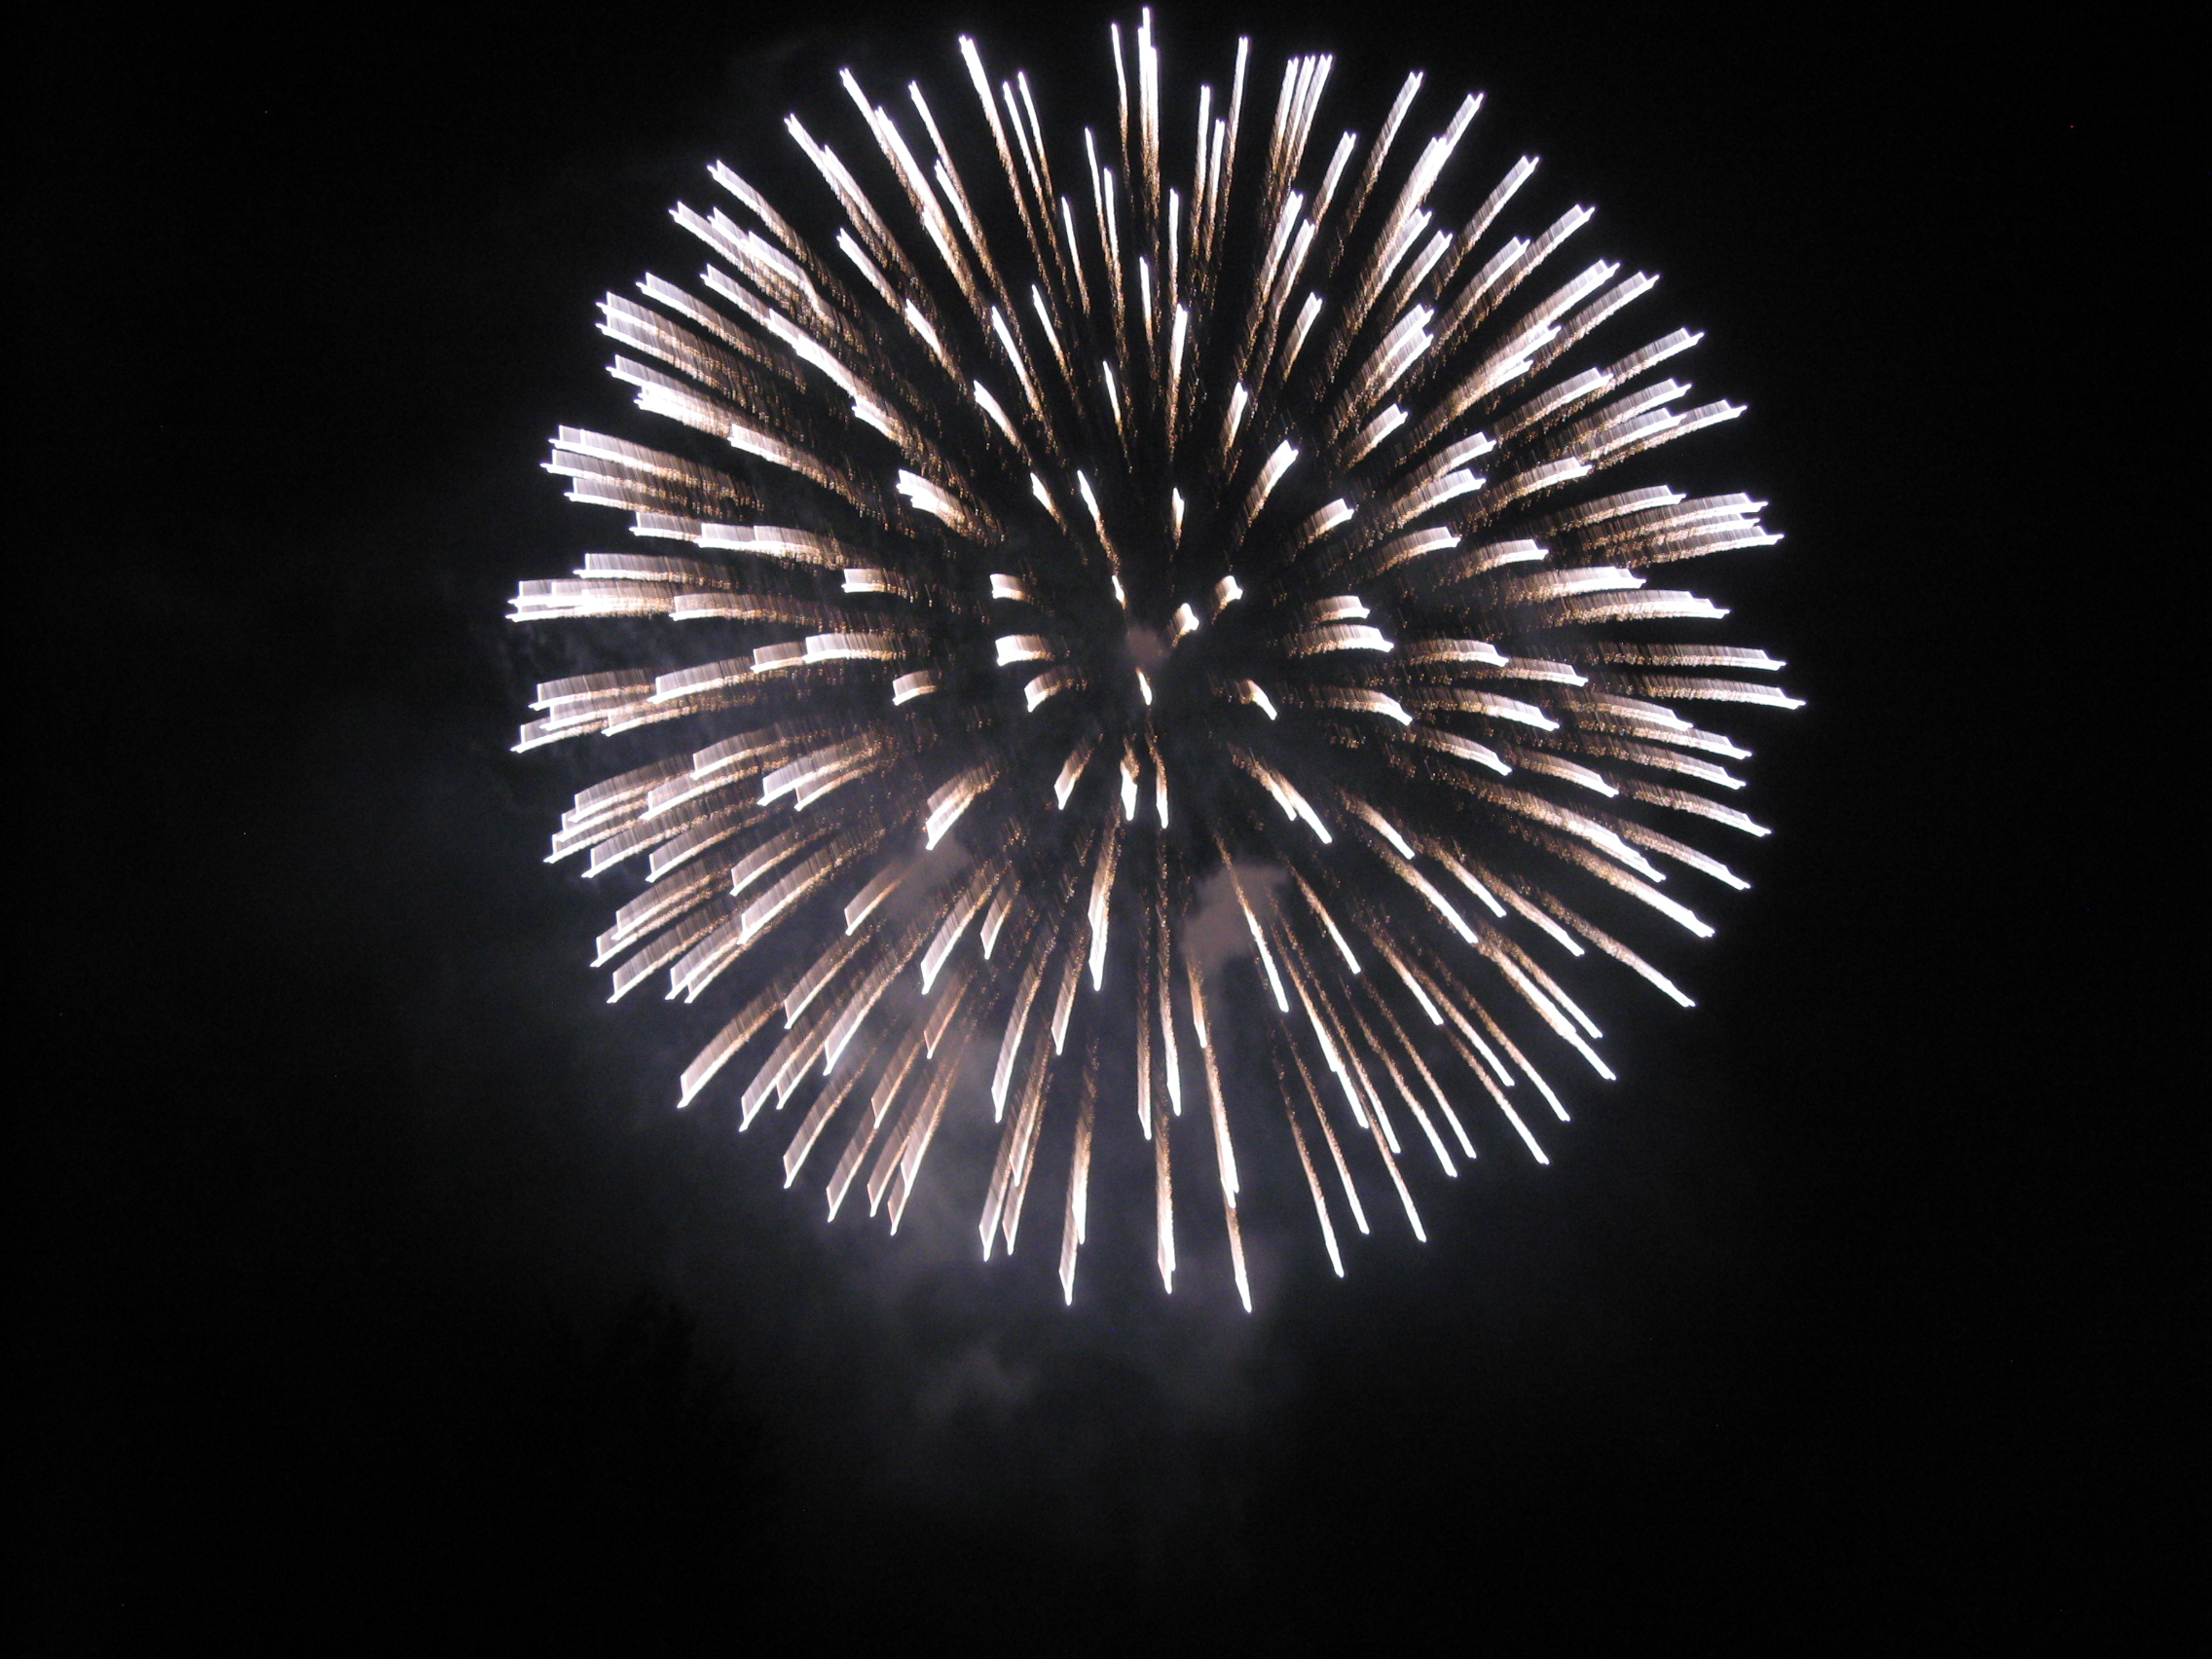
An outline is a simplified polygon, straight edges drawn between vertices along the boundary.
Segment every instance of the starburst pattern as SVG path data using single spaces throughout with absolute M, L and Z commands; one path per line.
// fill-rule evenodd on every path
M 542 683 L 519 747 L 658 727 L 659 756 L 580 792 L 552 851 L 645 877 L 598 942 L 617 998 L 658 975 L 671 998 L 733 1008 L 682 1076 L 681 1103 L 732 1094 L 742 1123 L 788 1108 L 787 1186 L 825 1141 L 830 1214 L 857 1192 L 896 1229 L 945 1115 L 987 1110 L 1000 1125 L 978 1223 L 983 1252 L 1013 1247 L 1048 1126 L 1068 1159 L 1059 1278 L 1071 1300 L 1102 1088 L 1127 1086 L 1152 1156 L 1159 1272 L 1175 1274 L 1174 1142 L 1217 1190 L 1238 1293 L 1252 1305 L 1238 1216 L 1240 1120 L 1281 1112 L 1330 1262 L 1343 1272 L 1337 1225 L 1384 1189 L 1422 1233 L 1408 1165 L 1473 1160 L 1487 1120 L 1543 1162 L 1530 1119 L 1567 1111 L 1530 1054 L 1549 1042 L 1605 1080 L 1597 1025 L 1558 977 L 1597 953 L 1689 1006 L 1673 979 L 1616 936 L 1648 918 L 1701 938 L 1711 931 L 1669 875 L 1745 884 L 1673 829 L 1766 832 L 1725 800 L 1747 751 L 1678 711 L 1706 703 L 1789 707 L 1764 652 L 1708 641 L 1719 608 L 1653 578 L 1679 562 L 1772 544 L 1754 501 L 1646 483 L 1639 458 L 1739 412 L 1660 373 L 1696 336 L 1621 341 L 1619 316 L 1655 279 L 1561 259 L 1589 208 L 1506 235 L 1533 161 L 1444 206 L 1479 98 L 1458 99 L 1425 142 L 1411 136 L 1424 78 L 1412 74 L 1371 137 L 1313 138 L 1332 59 L 1291 59 L 1267 120 L 1247 116 L 1249 46 L 1178 115 L 1167 108 L 1151 18 L 1112 41 L 1115 125 L 1054 149 L 1026 75 L 994 81 L 972 40 L 958 43 L 975 107 L 939 111 L 917 84 L 882 102 L 843 74 L 864 140 L 840 152 L 794 114 L 785 126 L 827 187 L 838 228 L 817 245 L 736 170 L 714 166 L 715 204 L 673 211 L 708 257 L 691 288 L 650 276 L 602 306 L 614 373 L 659 428 L 633 438 L 562 427 L 549 463 L 576 500 L 627 510 L 645 550 L 587 554 L 571 577 L 524 583 L 515 618 L 660 618 L 684 667 L 608 670 Z M 1224 1048 L 1272 1087 L 1224 1090 Z

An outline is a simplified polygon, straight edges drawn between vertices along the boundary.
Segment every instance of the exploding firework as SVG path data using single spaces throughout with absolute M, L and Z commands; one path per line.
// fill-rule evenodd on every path
M 785 125 L 834 201 L 834 238 L 811 241 L 738 171 L 715 166 L 716 205 L 673 209 L 708 259 L 692 288 L 650 276 L 602 306 L 616 377 L 661 424 L 642 440 L 561 427 L 549 464 L 576 500 L 627 510 L 645 550 L 587 554 L 571 577 L 524 583 L 515 618 L 662 618 L 681 668 L 603 670 L 541 684 L 519 747 L 661 727 L 658 756 L 577 793 L 551 855 L 645 874 L 597 945 L 616 998 L 664 974 L 669 998 L 727 997 L 719 1028 L 681 1076 L 681 1104 L 730 1094 L 744 1125 L 770 1105 L 788 1112 L 787 1187 L 823 1143 L 831 1216 L 859 1190 L 895 1231 L 945 1117 L 988 1111 L 999 1126 L 978 1222 L 983 1253 L 1014 1246 L 1041 1147 L 1067 1158 L 1059 1279 L 1071 1300 L 1102 1089 L 1149 1143 L 1159 1270 L 1173 1287 L 1175 1142 L 1217 1190 L 1238 1294 L 1251 1307 L 1238 1209 L 1242 1124 L 1281 1112 L 1331 1265 L 1343 1272 L 1337 1227 L 1382 1195 L 1421 1234 L 1409 1162 L 1455 1174 L 1489 1130 L 1545 1162 L 1530 1120 L 1568 1113 L 1530 1056 L 1552 1043 L 1604 1080 L 1599 1028 L 1560 977 L 1596 952 L 1688 1007 L 1690 998 L 1621 938 L 1640 918 L 1709 936 L 1670 874 L 1745 884 L 1666 826 L 1766 832 L 1724 799 L 1748 752 L 1677 712 L 1690 703 L 1788 706 L 1762 651 L 1707 642 L 1719 608 L 1651 579 L 1665 566 L 1775 542 L 1744 495 L 1686 497 L 1628 463 L 1738 412 L 1658 373 L 1698 336 L 1620 341 L 1617 315 L 1654 284 L 1603 259 L 1558 279 L 1587 207 L 1504 235 L 1532 160 L 1448 210 L 1437 198 L 1480 103 L 1462 97 L 1423 144 L 1409 137 L 1423 79 L 1412 74 L 1371 135 L 1312 141 L 1331 58 L 1288 61 L 1269 120 L 1246 122 L 1248 42 L 1223 80 L 1171 113 L 1149 18 L 1112 42 L 1116 124 L 1053 148 L 1026 75 L 994 81 L 972 40 L 958 46 L 977 107 L 940 110 L 917 84 L 882 103 L 844 73 L 866 141 L 842 155 L 795 114 Z

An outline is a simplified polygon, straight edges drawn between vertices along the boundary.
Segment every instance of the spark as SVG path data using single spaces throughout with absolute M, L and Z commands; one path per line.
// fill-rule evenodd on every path
M 1047 123 L 1054 93 L 960 38 L 954 69 L 974 103 L 885 98 L 843 70 L 829 114 L 785 124 L 827 195 L 788 216 L 728 166 L 709 168 L 715 203 L 671 214 L 708 262 L 692 287 L 650 276 L 599 308 L 613 373 L 645 417 L 634 436 L 558 427 L 545 470 L 656 551 L 586 552 L 571 572 L 521 584 L 514 620 L 663 630 L 667 656 L 540 683 L 516 750 L 603 734 L 661 755 L 579 791 L 549 854 L 633 886 L 594 948 L 616 999 L 664 972 L 670 1000 L 732 999 L 680 1080 L 679 1106 L 732 1099 L 741 1125 L 792 1104 L 787 1187 L 831 1132 L 830 1214 L 857 1190 L 896 1233 L 946 1114 L 997 1125 L 977 1232 L 983 1257 L 1014 1253 L 1033 1186 L 1061 1196 L 1056 1282 L 1072 1304 L 1092 1201 L 1118 1201 L 1092 1158 L 1099 1092 L 1130 1087 L 1152 1161 L 1153 1258 L 1168 1291 L 1215 1201 L 1228 1277 L 1247 1310 L 1272 1281 L 1245 1252 L 1239 1203 L 1261 1178 L 1304 1179 L 1331 1270 L 1382 1181 L 1422 1238 L 1409 1161 L 1445 1172 L 1500 1142 L 1547 1164 L 1527 1106 L 1569 1114 L 1529 1054 L 1562 1052 L 1609 1082 L 1597 1014 L 1631 977 L 1689 1008 L 1669 949 L 1623 940 L 1651 915 L 1702 940 L 1698 886 L 1750 883 L 1686 833 L 1768 834 L 1736 803 L 1747 748 L 1690 719 L 1799 709 L 1771 655 L 1714 638 L 1727 609 L 1676 582 L 1676 568 L 1775 546 L 1750 496 L 1689 494 L 1654 480 L 1673 444 L 1744 412 L 1657 374 L 1702 337 L 1621 334 L 1655 276 L 1554 258 L 1593 218 L 1578 204 L 1511 230 L 1537 163 L 1468 179 L 1458 159 L 1479 96 L 1422 110 L 1423 75 L 1334 139 L 1321 125 L 1332 57 L 1287 61 L 1270 114 L 1243 121 L 1252 46 L 1184 95 L 1149 14 L 1111 29 L 1112 99 L 1064 134 Z M 1250 1114 L 1279 1102 L 1293 1134 L 1279 1161 Z

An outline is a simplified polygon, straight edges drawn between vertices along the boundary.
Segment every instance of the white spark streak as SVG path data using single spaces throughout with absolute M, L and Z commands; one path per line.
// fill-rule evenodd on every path
M 1286 440 L 1277 445 L 1263 467 L 1248 498 L 1243 516 L 1247 522 L 1257 516 L 1276 485 L 1298 458 L 1300 451 Z
M 1033 660 L 1049 660 L 1054 653 L 1051 642 L 1040 635 L 1009 635 L 999 637 L 996 642 L 997 663 L 1001 667 Z

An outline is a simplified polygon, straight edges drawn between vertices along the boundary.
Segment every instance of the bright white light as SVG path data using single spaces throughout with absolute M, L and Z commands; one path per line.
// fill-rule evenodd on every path
M 726 1088 L 738 1125 L 779 1121 L 785 1184 L 813 1167 L 835 1218 L 848 1198 L 893 1230 L 924 1179 L 940 1124 L 970 1124 L 972 1081 L 988 1071 L 995 1124 L 974 1176 L 984 1257 L 1057 1219 L 1064 1302 L 1086 1235 L 1094 1129 L 1138 1112 L 1143 1162 L 1102 1161 L 1099 1201 L 1139 1206 L 1164 1288 L 1177 1270 L 1176 1196 L 1220 1209 L 1227 1263 L 1193 1262 L 1198 1291 L 1254 1305 L 1239 1210 L 1246 1184 L 1303 1176 L 1332 1270 L 1385 1181 L 1417 1238 L 1423 1143 L 1442 1171 L 1517 1140 L 1541 1164 L 1527 1103 L 1569 1115 L 1538 1065 L 1567 1051 L 1605 1081 L 1597 1021 L 1631 975 L 1685 1008 L 1693 999 L 1642 956 L 1636 931 L 1713 933 L 1698 908 L 1749 882 L 1700 842 L 1768 830 L 1729 804 L 1751 724 L 1799 707 L 1767 653 L 1727 643 L 1698 576 L 1775 547 L 1756 499 L 1650 483 L 1655 451 L 1742 413 L 1665 372 L 1699 337 L 1633 327 L 1654 278 L 1565 250 L 1592 210 L 1537 214 L 1518 196 L 1535 164 L 1449 179 L 1479 100 L 1450 96 L 1423 116 L 1417 74 L 1384 109 L 1345 102 L 1326 55 L 1253 70 L 1246 42 L 1198 89 L 1166 84 L 1149 11 L 1110 29 L 1114 108 L 1088 129 L 1047 129 L 1053 92 L 960 39 L 962 112 L 839 71 L 833 123 L 794 112 L 784 127 L 817 197 L 780 208 L 726 164 L 673 220 L 705 253 L 688 287 L 651 276 L 598 308 L 638 418 L 630 436 L 559 426 L 545 467 L 593 514 L 620 513 L 642 551 L 591 551 L 516 592 L 513 620 L 613 620 L 647 667 L 597 664 L 538 685 L 515 748 L 605 734 L 616 773 L 579 792 L 549 851 L 628 885 L 593 954 L 618 999 L 648 980 L 717 1009 L 678 1104 Z M 1253 1124 L 1275 1104 L 1229 1094 L 1212 1035 L 1236 1031 L 1237 1067 L 1275 1065 L 1291 1143 Z

